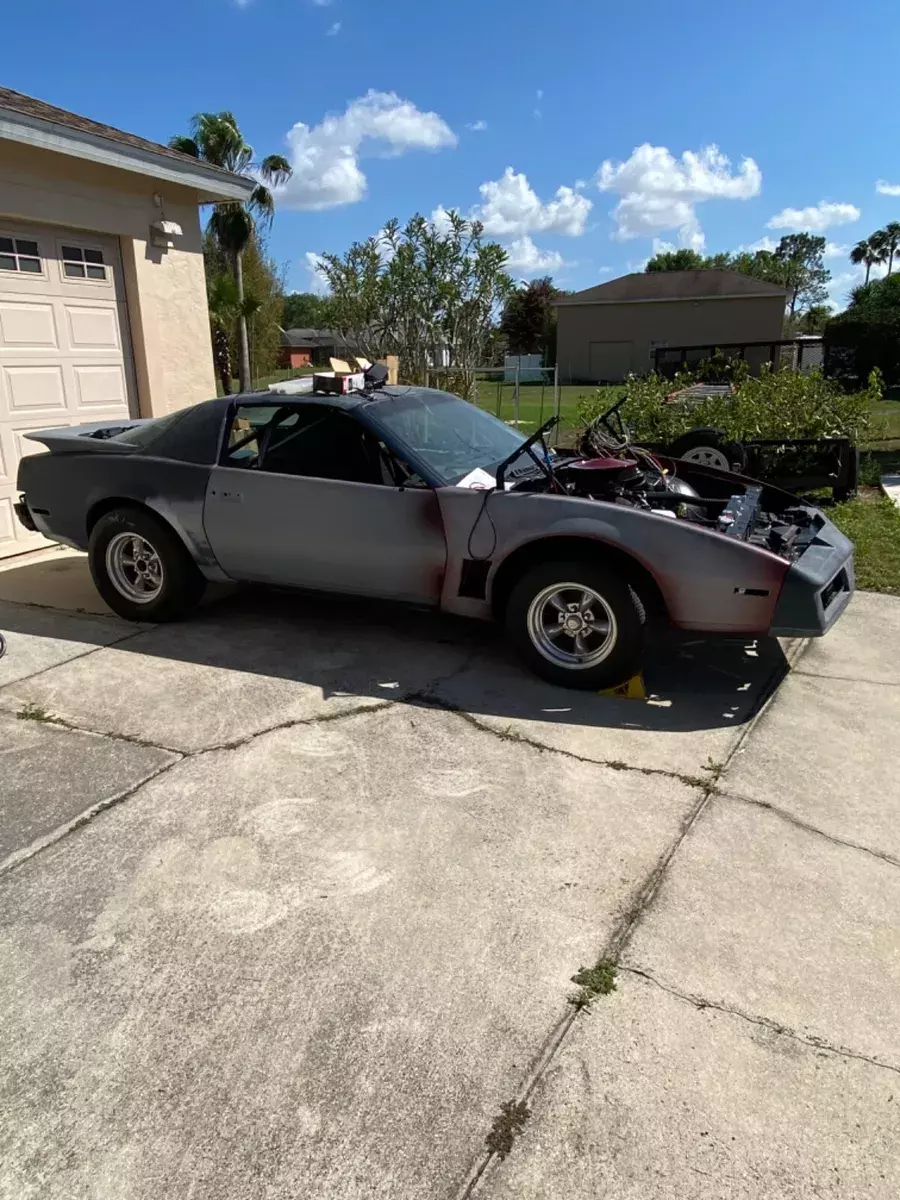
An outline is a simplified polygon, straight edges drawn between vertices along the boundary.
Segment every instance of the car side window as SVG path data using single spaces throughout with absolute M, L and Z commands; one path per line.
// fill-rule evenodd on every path
M 231 426 L 225 458 L 227 465 L 278 474 L 392 486 L 394 481 L 377 440 L 353 417 L 335 408 L 320 404 L 294 404 L 279 406 L 242 406 L 237 409 Z

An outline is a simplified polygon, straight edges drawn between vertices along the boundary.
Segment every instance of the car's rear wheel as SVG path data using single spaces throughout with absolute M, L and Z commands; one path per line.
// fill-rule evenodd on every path
M 641 603 L 628 583 L 607 568 L 582 561 L 551 561 L 535 565 L 520 578 L 511 591 L 505 614 L 508 634 L 524 660 L 534 672 L 549 681 L 567 687 L 596 690 L 620 684 L 640 670 L 643 655 L 644 613 Z
M 92 576 L 102 598 L 116 613 L 128 619 L 157 622 L 178 619 L 198 603 L 205 589 L 205 581 L 182 542 L 164 522 L 138 508 L 122 507 L 102 516 L 91 531 L 89 546 L 89 559 Z

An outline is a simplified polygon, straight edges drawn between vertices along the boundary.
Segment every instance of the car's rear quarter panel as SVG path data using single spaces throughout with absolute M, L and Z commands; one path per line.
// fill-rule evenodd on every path
M 210 465 L 174 461 L 143 454 L 88 453 L 32 455 L 24 459 L 20 466 L 19 487 L 27 497 L 29 507 L 40 530 L 48 536 L 81 549 L 87 549 L 92 516 L 100 505 L 107 507 L 114 501 L 139 504 L 156 513 L 178 533 L 206 576 L 211 579 L 225 579 L 207 543 L 203 522 L 203 504 L 210 471 Z

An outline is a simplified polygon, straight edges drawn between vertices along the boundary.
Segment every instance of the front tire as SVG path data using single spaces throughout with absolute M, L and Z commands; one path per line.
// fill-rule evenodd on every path
M 596 690 L 617 686 L 641 670 L 644 643 L 643 608 L 629 584 L 605 567 L 578 560 L 542 562 L 527 571 L 513 587 L 507 604 L 506 625 L 509 637 L 530 670 L 552 683 L 569 688 Z
M 129 620 L 159 622 L 177 619 L 192 609 L 201 599 L 205 589 L 205 580 L 180 539 L 165 523 L 147 512 L 136 508 L 121 507 L 102 516 L 91 531 L 89 542 L 89 563 L 94 583 L 103 600 L 119 615 Z

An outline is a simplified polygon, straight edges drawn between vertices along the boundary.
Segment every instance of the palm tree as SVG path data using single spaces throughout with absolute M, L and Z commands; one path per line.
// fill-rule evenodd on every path
M 216 166 L 256 180 L 256 185 L 247 202 L 222 202 L 214 206 L 208 227 L 219 246 L 230 257 L 236 289 L 236 316 L 239 384 L 242 390 L 249 390 L 251 383 L 249 344 L 244 289 L 242 256 L 258 225 L 270 225 L 274 212 L 274 200 L 270 187 L 281 185 L 292 176 L 292 168 L 282 155 L 271 155 L 254 164 L 252 147 L 246 143 L 233 114 L 227 111 L 217 113 L 198 113 L 191 120 L 191 136 L 178 135 L 170 138 L 169 147 Z
M 263 305 L 256 297 L 248 293 L 240 301 L 235 280 L 226 274 L 218 274 L 208 282 L 207 292 L 214 362 L 225 395 L 231 395 L 232 375 L 231 352 L 227 330 L 229 326 L 234 330 L 237 319 L 251 320 Z
M 850 253 L 850 261 L 857 265 L 865 262 L 866 268 L 865 284 L 868 284 L 871 267 L 876 264 L 885 262 L 888 258 L 885 242 L 879 238 L 879 234 L 875 233 L 867 239 L 863 239 L 854 246 Z
M 883 241 L 883 245 L 888 255 L 888 277 L 892 272 L 893 260 L 900 245 L 900 222 L 894 222 L 887 224 L 883 230 L 878 232 Z

